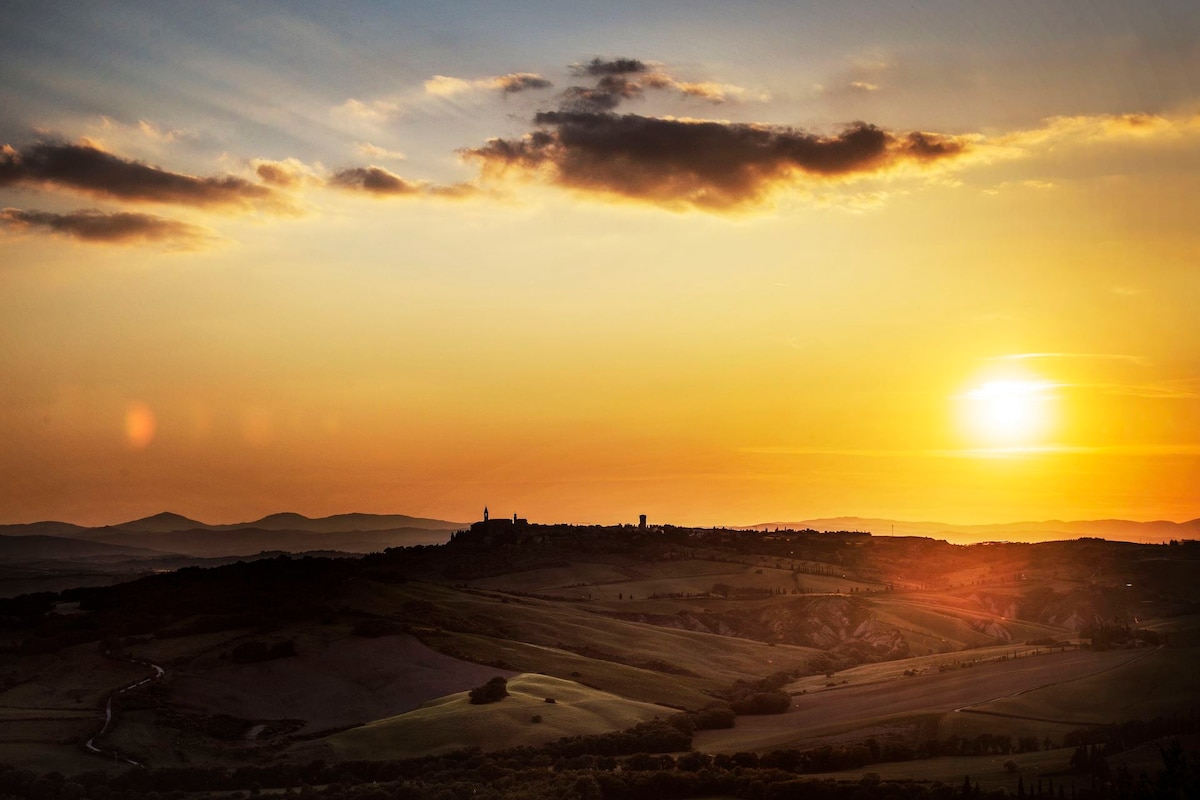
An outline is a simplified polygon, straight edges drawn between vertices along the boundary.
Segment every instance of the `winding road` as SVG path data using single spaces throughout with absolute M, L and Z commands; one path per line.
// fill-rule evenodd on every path
M 87 750 L 98 755 L 106 756 L 111 755 L 114 760 L 121 760 L 133 766 L 144 768 L 144 764 L 128 757 L 113 749 L 108 749 L 98 744 L 98 740 L 111 730 L 114 721 L 113 710 L 113 699 L 124 693 L 160 679 L 165 675 L 165 671 L 162 667 L 147 660 L 116 654 L 106 649 L 104 655 L 107 657 L 153 668 L 153 673 L 146 677 L 126 685 L 110 693 L 107 698 L 106 702 L 104 723 L 100 730 L 85 742 L 85 746 Z

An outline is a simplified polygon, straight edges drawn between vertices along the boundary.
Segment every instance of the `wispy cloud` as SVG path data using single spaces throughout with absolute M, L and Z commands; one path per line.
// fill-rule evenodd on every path
M 356 98 L 349 98 L 341 104 L 333 109 L 335 115 L 373 123 L 378 123 L 386 120 L 397 114 L 405 106 L 397 99 L 380 99 L 363 101 Z
M 63 214 L 5 207 L 0 213 L 0 219 L 8 229 L 19 231 L 32 230 L 71 237 L 84 242 L 129 245 L 152 243 L 166 244 L 176 249 L 196 249 L 212 239 L 209 232 L 203 228 L 183 222 L 149 214 L 121 212 L 107 213 L 97 210 L 81 210 Z
M 392 150 L 366 142 L 359 142 L 356 148 L 359 153 L 370 158 L 389 160 L 405 160 L 407 157 L 405 153 L 396 150 Z
M 1046 118 L 1038 127 L 992 135 L 973 134 L 969 137 L 972 143 L 972 161 L 986 163 L 1018 159 L 1027 159 L 1051 153 L 1059 158 L 1097 145 L 1158 146 L 1200 136 L 1200 115 L 1115 114 L 1111 115 L 1078 115 Z M 1054 185 L 1034 178 L 1020 184 L 1030 188 L 1050 188 Z
M 982 448 L 943 449 L 891 449 L 809 447 L 784 445 L 750 446 L 737 448 L 737 452 L 747 454 L 789 456 L 832 456 L 874 458 L 931 458 L 935 459 L 988 458 L 1012 458 L 1063 455 L 1163 456 L 1188 455 L 1200 455 L 1200 443 L 1097 446 L 1056 444 Z
M 1044 359 L 1069 359 L 1123 361 L 1140 365 L 1148 364 L 1147 360 L 1140 356 L 1124 354 L 1064 352 L 1032 352 L 1028 353 L 1009 354 L 993 357 L 988 360 L 999 361 L 1014 361 Z
M 477 79 L 464 79 L 440 75 L 435 75 L 423 84 L 427 94 L 446 97 L 477 91 L 496 91 L 504 95 L 549 88 L 554 84 L 537 73 L 525 72 L 518 72 Z

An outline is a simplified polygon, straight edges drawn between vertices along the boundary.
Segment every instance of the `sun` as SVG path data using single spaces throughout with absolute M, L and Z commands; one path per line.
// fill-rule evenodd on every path
M 1011 379 L 988 381 L 965 393 L 967 423 L 973 437 L 992 446 L 1026 446 L 1038 444 L 1050 428 L 1053 383 L 1041 380 Z

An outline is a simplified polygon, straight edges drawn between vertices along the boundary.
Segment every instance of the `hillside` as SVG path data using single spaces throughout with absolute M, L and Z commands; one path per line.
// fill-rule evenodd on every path
M 915 748 L 964 703 L 975 706 L 1070 679 L 1081 688 L 1062 697 L 1104 697 L 1104 688 L 1156 676 L 1136 707 L 1103 700 L 1086 720 L 1120 721 L 1129 710 L 1164 708 L 1154 697 L 1200 698 L 1187 664 L 1200 601 L 1193 578 L 1200 552 L 1194 545 L 1152 546 L 1094 540 L 961 547 L 930 539 L 793 532 L 761 534 L 709 529 L 507 525 L 460 533 L 442 546 L 393 549 L 361 557 L 278 557 L 179 569 L 108 588 L 79 588 L 48 596 L 0 601 L 0 714 L 14 723 L 12 741 L 0 741 L 0 761 L 19 757 L 67 772 L 94 763 L 76 744 L 94 732 L 94 713 L 109 693 L 156 664 L 164 675 L 119 698 L 119 722 L 103 741 L 151 766 L 251 764 L 274 754 L 337 760 L 365 754 L 437 752 L 471 742 L 487 749 L 571 733 L 598 733 L 642 716 L 609 711 L 737 709 L 735 728 L 699 734 L 696 743 L 712 750 L 769 749 L 815 737 L 876 738 Z M 496 674 L 543 682 L 525 694 L 544 704 L 546 680 L 568 682 L 590 703 L 535 724 L 524 699 L 491 723 L 507 735 L 477 739 L 456 695 Z M 1010 703 L 1002 716 L 972 715 L 973 723 L 1018 733 L 1036 723 Z M 1155 670 L 1124 672 L 1129 653 L 1145 652 L 1171 637 Z M 240 531 L 194 531 L 188 537 L 233 537 Z M 417 738 L 414 725 L 443 734 Z M 322 541 L 337 541 L 343 534 L 313 534 Z
M 119 557 L 158 556 L 161 552 L 153 549 L 82 539 L 74 539 L 42 535 L 12 535 L 0 537 L 0 561 L 13 562 L 23 562 L 47 560 L 83 559 L 99 557 Z
M 428 703 L 421 708 L 402 715 L 387 718 L 326 738 L 323 748 L 300 747 L 300 753 L 317 757 L 325 754 L 340 760 L 414 757 L 449 752 L 466 747 L 478 747 L 486 751 L 522 746 L 534 746 L 564 737 L 626 729 L 644 721 L 676 713 L 670 708 L 633 701 L 570 681 L 543 675 L 520 674 L 507 681 L 508 696 L 498 702 L 481 705 L 471 705 L 467 692 L 456 693 Z
M 809 529 L 821 531 L 863 531 L 874 535 L 927 536 L 942 538 L 957 544 L 970 544 L 991 541 L 1033 542 L 1093 537 L 1140 543 L 1159 544 L 1174 539 L 1200 538 L 1200 519 L 1178 522 L 1162 520 L 1144 522 L 1118 519 L 1062 521 L 1058 520 L 966 525 L 929 521 L 912 521 L 848 516 L 785 522 L 758 523 L 743 528 L 747 530 L 771 531 L 777 529 Z

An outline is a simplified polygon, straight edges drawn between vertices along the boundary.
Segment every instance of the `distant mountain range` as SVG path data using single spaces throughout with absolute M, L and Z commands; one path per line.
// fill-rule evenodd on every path
M 245 523 L 211 525 L 173 513 L 163 513 L 110 526 L 88 527 L 54 521 L 0 526 L 0 561 L 123 559 L 133 560 L 172 555 L 208 558 L 250 556 L 266 551 L 297 553 L 316 551 L 355 553 L 379 552 L 387 547 L 444 544 L 451 532 L 468 527 L 465 523 L 408 516 L 352 513 L 313 519 L 296 513 L 278 513 Z M 740 529 L 767 531 L 777 528 L 866 531 L 875 535 L 924 536 L 962 544 L 990 541 L 1035 541 L 1091 537 L 1147 543 L 1200 537 L 1200 519 L 1177 523 L 1169 521 L 1138 522 L 1125 520 L 1037 521 L 980 525 L 957 525 L 929 521 L 919 522 L 850 516 L 757 524 Z
M 836 517 L 796 521 L 763 523 L 745 527 L 746 530 L 807 529 L 822 531 L 861 531 L 879 535 L 922 536 L 943 539 L 959 545 L 987 541 L 1037 541 L 1091 537 L 1142 543 L 1158 543 L 1175 539 L 1200 539 L 1200 518 L 1184 522 L 1162 521 L 1142 522 L 1112 519 L 1102 520 L 1068 521 L 1055 520 L 975 525 L 959 525 L 937 522 L 916 522 L 875 518 Z
M 407 529 L 443 530 L 452 531 L 466 527 L 465 523 L 414 517 L 403 515 L 383 515 L 356 513 L 341 514 L 320 518 L 309 518 L 301 514 L 288 512 L 272 514 L 250 522 L 211 525 L 173 513 L 165 512 L 156 515 L 106 527 L 139 532 L 172 532 L 186 530 L 228 531 L 250 529 L 277 531 L 304 531 L 316 533 L 337 533 Z M 64 524 L 60 523 L 36 523 L 41 524 Z
M 209 557 L 251 555 L 264 551 L 305 552 L 317 550 L 362 553 L 380 551 L 388 547 L 445 543 L 451 532 L 468 526 L 464 523 L 399 515 L 343 514 L 316 519 L 293 513 L 274 514 L 246 523 L 212 525 L 170 512 L 109 526 L 89 527 L 54 521 L 0 526 L 0 560 L 20 560 L 22 547 L 9 540 L 27 539 L 24 549 L 38 547 L 36 558 L 72 559 L 123 554 L 130 557 L 178 554 Z M 86 555 L 81 546 L 84 542 L 116 548 L 105 552 L 94 549 Z

